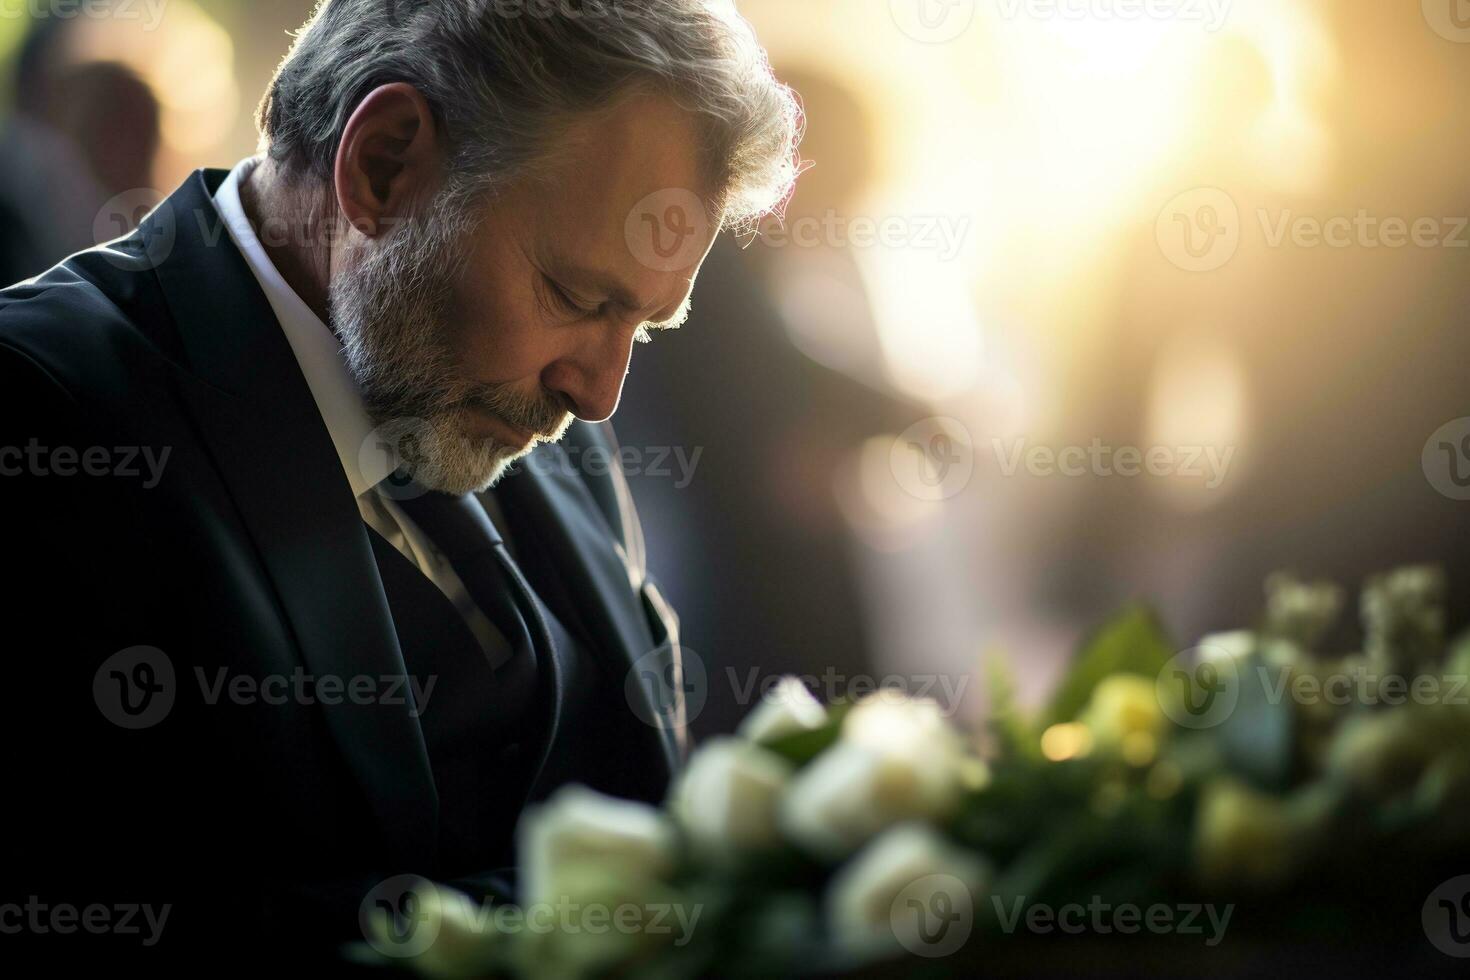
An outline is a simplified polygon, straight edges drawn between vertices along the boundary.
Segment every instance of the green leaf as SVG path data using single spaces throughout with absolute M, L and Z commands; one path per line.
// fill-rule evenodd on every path
M 850 704 L 837 704 L 829 707 L 827 723 L 823 727 L 809 731 L 799 732 L 776 739 L 764 747 L 785 758 L 798 767 L 803 766 L 837 741 Z
M 1088 703 L 1096 687 L 1108 676 L 1129 673 L 1155 678 L 1175 652 L 1156 616 L 1148 607 L 1136 604 L 1129 607 L 1084 643 L 1071 668 L 1055 693 L 1047 715 L 1047 725 L 1075 720 Z
M 998 750 L 1006 757 L 1039 755 L 1038 735 L 1031 721 L 1017 702 L 1015 672 L 1008 656 L 1001 651 L 989 651 L 984 658 L 990 702 L 988 725 L 996 740 Z

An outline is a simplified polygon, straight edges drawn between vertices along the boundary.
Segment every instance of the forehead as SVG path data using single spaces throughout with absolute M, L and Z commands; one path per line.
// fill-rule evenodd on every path
M 707 209 L 713 195 L 700 165 L 698 131 L 691 116 L 665 96 L 641 93 L 578 121 L 558 140 L 547 176 L 527 186 L 532 205 L 530 217 L 540 240 L 559 258 L 570 258 L 618 276 L 645 296 L 659 288 L 660 277 L 682 269 L 686 258 L 690 275 L 703 257 L 717 229 Z M 703 247 L 694 242 L 668 262 L 650 261 L 628 236 L 641 228 L 642 211 L 657 211 L 661 220 L 670 201 L 675 207 L 698 200 L 707 206 L 700 215 L 684 215 L 678 227 L 694 230 Z

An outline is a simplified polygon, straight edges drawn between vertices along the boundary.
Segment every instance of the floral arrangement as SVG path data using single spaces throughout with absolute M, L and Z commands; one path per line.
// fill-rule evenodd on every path
M 1015 706 L 1005 663 L 991 663 L 991 724 L 978 738 L 960 733 L 933 702 L 881 690 L 854 703 L 823 706 L 795 679 L 782 680 L 732 735 L 699 746 L 661 809 L 568 787 L 525 815 L 518 838 L 522 876 L 518 905 L 491 906 L 427 881 L 417 885 L 416 926 L 364 912 L 372 953 L 430 976 L 754 976 L 900 970 L 948 975 L 972 966 L 1044 974 L 1085 961 L 1091 969 L 1174 975 L 1182 958 L 1207 956 L 1210 972 L 1253 972 L 1258 955 L 1284 947 L 1334 957 L 1352 973 L 1359 945 L 1394 950 L 1395 963 L 1442 971 L 1470 952 L 1470 878 L 1454 883 L 1470 865 L 1470 642 L 1447 640 L 1444 581 L 1438 570 L 1418 566 L 1374 578 L 1363 588 L 1355 653 L 1325 652 L 1344 633 L 1342 589 L 1278 574 L 1267 582 L 1265 615 L 1254 630 L 1210 636 L 1181 655 L 1146 608 L 1128 609 L 1088 640 L 1047 706 L 1029 713 Z

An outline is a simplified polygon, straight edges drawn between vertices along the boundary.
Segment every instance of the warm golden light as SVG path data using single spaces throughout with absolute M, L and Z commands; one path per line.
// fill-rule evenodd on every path
M 1085 725 L 1078 723 L 1060 723 L 1047 728 L 1041 737 L 1040 745 L 1043 755 L 1051 761 L 1058 762 L 1087 756 L 1091 752 L 1094 742 L 1091 732 Z
M 1126 238 L 1178 191 L 1181 167 L 1243 168 L 1239 177 L 1294 189 L 1311 188 L 1330 174 L 1335 148 L 1316 108 L 1320 92 L 1335 78 L 1335 55 L 1314 0 L 1199 5 L 1200 19 L 1044 15 L 1053 5 L 979 5 L 969 31 L 947 44 L 926 45 L 904 37 L 883 3 L 858 5 L 816 0 L 794 6 L 777 0 L 749 0 L 740 7 L 766 39 L 776 64 L 819 70 L 852 82 L 883 134 L 883 176 L 860 207 L 866 216 L 943 215 L 966 230 L 952 259 L 918 248 L 856 250 L 876 318 L 887 384 L 906 395 L 944 405 L 983 388 L 993 375 L 982 366 L 993 345 L 986 334 L 1019 332 L 1054 362 L 1036 374 L 1035 384 L 1065 373 L 1070 359 L 1088 356 L 1088 337 L 1103 328 L 1102 313 Z M 823 332 L 820 357 L 832 367 L 850 364 L 868 380 L 865 356 L 836 354 L 842 331 Z M 1231 74 L 1242 50 L 1264 73 L 1265 101 Z M 1065 392 L 1034 391 L 1037 418 L 1055 418 Z M 817 30 L 830 40 L 815 54 L 807 41 Z
M 166 15 L 153 26 L 142 20 L 81 18 L 69 39 L 72 56 L 79 60 L 113 61 L 124 64 L 149 83 L 162 108 L 160 125 L 163 142 L 160 181 L 170 187 L 182 171 L 198 165 L 198 158 L 212 156 L 234 131 L 241 101 L 234 66 L 234 43 L 226 31 L 192 0 L 170 0 Z

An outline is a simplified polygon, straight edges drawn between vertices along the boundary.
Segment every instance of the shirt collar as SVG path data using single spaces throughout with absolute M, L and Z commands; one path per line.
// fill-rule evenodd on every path
M 335 447 L 354 496 L 361 497 L 391 473 L 390 456 L 368 442 L 374 431 L 360 392 L 347 367 L 345 357 L 336 336 L 288 284 L 268 256 L 246 214 L 240 197 L 240 187 L 260 161 L 257 156 L 240 161 L 217 191 L 214 200 L 230 236 L 245 259 L 263 291 L 293 351 Z

